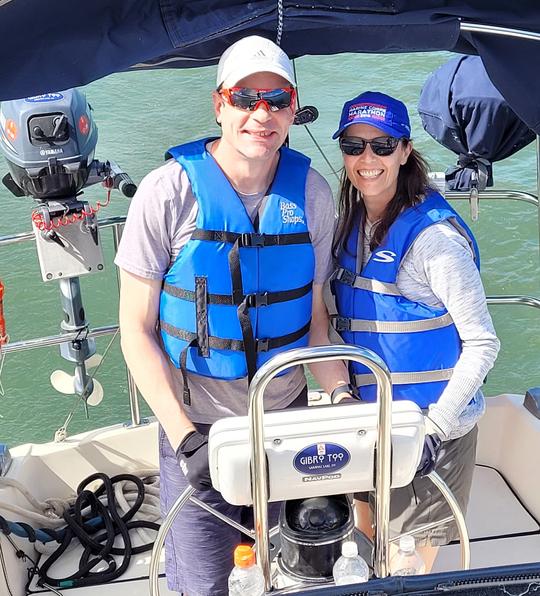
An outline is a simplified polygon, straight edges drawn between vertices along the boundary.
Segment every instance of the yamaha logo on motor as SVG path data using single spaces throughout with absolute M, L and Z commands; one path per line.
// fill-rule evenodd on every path
M 321 442 L 309 446 L 303 449 L 295 455 L 293 464 L 296 470 L 303 474 L 313 475 L 333 473 L 341 469 L 349 463 L 350 459 L 350 454 L 348 450 L 340 445 L 332 443 L 325 443 Z

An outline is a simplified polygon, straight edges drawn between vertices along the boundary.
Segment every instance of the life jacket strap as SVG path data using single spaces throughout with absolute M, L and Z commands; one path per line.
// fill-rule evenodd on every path
M 335 330 L 339 332 L 345 331 L 358 332 L 387 333 L 408 333 L 428 331 L 445 327 L 453 324 L 452 316 L 448 313 L 435 318 L 410 321 L 375 321 L 360 319 L 355 319 L 333 315 L 330 318 L 331 323 Z
M 391 373 L 391 380 L 393 385 L 426 383 L 442 381 L 446 381 L 450 379 L 453 373 L 454 368 L 450 368 L 444 369 L 426 371 Z M 354 382 L 357 387 L 372 385 L 376 384 L 376 378 L 374 374 L 368 373 L 363 374 L 358 374 L 354 375 Z
M 239 302 L 235 302 L 233 296 L 228 294 L 207 294 L 206 301 L 208 304 L 231 305 L 238 305 L 246 299 L 248 307 L 260 307 L 293 300 L 304 296 L 310 292 L 312 288 L 312 281 L 304 286 L 291 290 L 272 292 L 266 292 L 241 295 Z M 176 287 L 165 282 L 163 286 L 163 291 L 168 294 L 181 299 L 192 302 L 196 302 L 197 298 L 197 292 Z
M 277 337 L 261 339 L 255 339 L 255 348 L 257 353 L 266 352 L 278 348 L 284 347 L 299 340 L 309 332 L 310 328 L 310 320 L 306 325 L 290 333 Z M 198 347 L 198 340 L 197 333 L 178 328 L 160 320 L 160 326 L 163 331 L 171 336 L 189 343 L 189 347 Z M 242 340 L 223 338 L 212 336 L 208 336 L 208 345 L 210 349 L 238 351 L 245 351 L 244 341 Z
M 190 348 L 197 346 L 197 336 L 193 334 L 194 336 L 185 348 L 181 352 L 179 361 L 180 369 L 182 375 L 183 381 L 183 400 L 184 404 L 190 406 L 191 404 L 191 398 L 189 386 L 189 382 L 187 374 L 187 355 Z
M 383 282 L 373 279 L 363 277 L 350 270 L 343 268 L 339 268 L 334 274 L 333 279 L 351 287 L 370 291 L 374 293 L 400 296 L 402 295 L 396 284 Z
M 248 380 L 248 387 L 257 370 L 257 345 L 243 287 L 240 258 L 240 244 L 244 241 L 245 235 L 239 235 L 228 254 L 228 261 L 232 287 L 232 297 L 235 304 L 238 304 L 237 311 L 238 320 L 241 328 Z M 263 236 L 257 233 L 259 239 Z
M 197 240 L 203 240 L 219 242 L 225 242 L 233 244 L 238 243 L 238 247 L 250 247 L 261 248 L 269 246 L 280 246 L 298 244 L 307 244 L 311 242 L 309 233 L 305 232 L 275 235 L 256 233 L 257 232 L 239 233 L 231 232 L 227 231 L 195 229 L 190 239 Z

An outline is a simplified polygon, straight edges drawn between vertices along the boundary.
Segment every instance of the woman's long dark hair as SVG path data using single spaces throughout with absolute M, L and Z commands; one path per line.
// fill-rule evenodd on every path
M 413 148 L 406 163 L 400 167 L 398 177 L 396 194 L 388 204 L 382 217 L 375 225 L 370 245 L 372 251 L 382 243 L 391 225 L 403 210 L 420 202 L 424 196 L 429 185 L 428 174 L 428 165 L 421 155 Z M 347 175 L 345 168 L 343 168 L 338 195 L 338 221 L 332 249 L 334 257 L 337 258 L 341 251 L 346 248 L 347 240 L 355 222 L 365 222 L 366 210 L 360 193 L 353 185 Z M 404 138 L 403 143 L 409 143 Z

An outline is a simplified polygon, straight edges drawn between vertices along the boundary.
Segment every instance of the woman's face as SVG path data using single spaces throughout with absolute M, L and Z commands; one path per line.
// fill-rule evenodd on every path
M 356 189 L 360 192 L 368 210 L 370 207 L 380 215 L 385 207 L 389 203 L 396 193 L 398 176 L 400 167 L 405 164 L 412 149 L 412 144 L 400 142 L 394 152 L 386 156 L 378 156 L 373 152 L 371 145 L 367 145 L 362 154 L 356 156 L 343 154 L 345 170 L 349 179 Z M 381 137 L 390 136 L 373 126 L 365 124 L 355 124 L 350 126 L 345 131 L 343 137 L 359 137 L 363 139 L 370 140 Z

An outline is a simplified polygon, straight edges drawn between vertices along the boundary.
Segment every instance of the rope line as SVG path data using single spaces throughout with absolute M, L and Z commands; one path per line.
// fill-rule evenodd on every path
M 331 172 L 339 182 L 340 177 L 329 160 L 324 151 L 313 135 L 309 128 L 307 124 L 304 124 L 304 127 L 309 136 L 317 149 L 330 169 Z M 296 82 L 297 88 L 297 97 L 298 105 L 301 106 L 299 91 L 298 79 L 296 69 L 296 63 L 294 59 L 292 60 L 294 76 Z
M 0 485 L 13 488 L 20 492 L 34 510 L 26 511 L 21 507 L 0 502 L 0 508 L 23 513 L 27 520 L 43 522 L 44 527 L 37 529 L 25 522 L 11 522 L 0 516 L 0 531 L 10 540 L 10 534 L 25 538 L 32 543 L 38 552 L 49 555 L 41 566 L 35 566 L 39 586 L 59 589 L 97 585 L 111 581 L 122 575 L 129 565 L 132 555 L 150 551 L 160 524 L 159 491 L 158 469 L 138 470 L 139 476 L 124 474 L 111 477 L 101 473 L 95 473 L 84 480 L 77 489 L 77 495 L 64 499 L 48 499 L 39 502 L 20 482 L 5 478 L 0 478 Z M 49 576 L 49 570 L 74 540 L 78 541 L 84 548 L 76 571 L 67 577 L 57 578 Z M 142 544 L 134 547 L 131 536 L 135 530 Z M 94 571 L 96 565 L 107 564 L 105 571 Z M 122 546 L 113 546 L 119 535 Z M 120 557 L 119 565 L 114 557 Z

